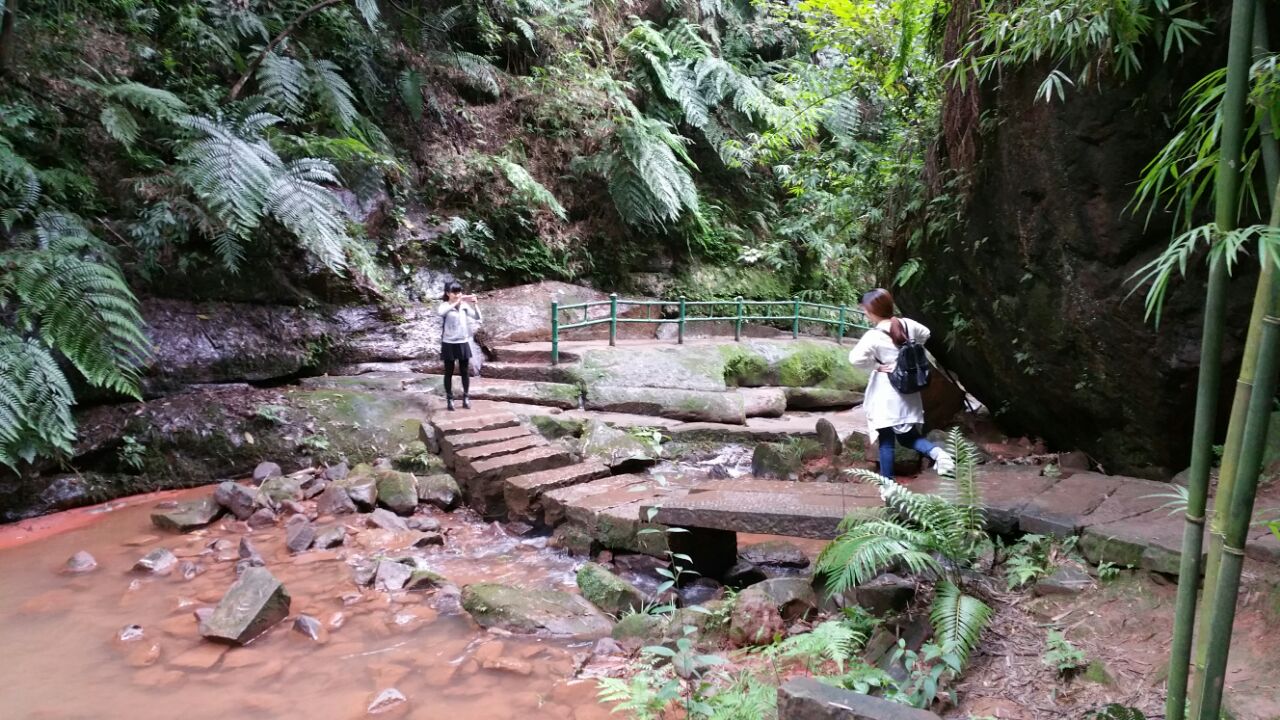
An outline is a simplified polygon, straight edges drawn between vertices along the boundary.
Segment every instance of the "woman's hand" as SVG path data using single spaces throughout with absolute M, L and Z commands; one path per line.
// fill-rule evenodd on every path
M 895 364 L 881 364 L 877 366 L 877 372 L 888 373 L 892 373 L 895 369 Z

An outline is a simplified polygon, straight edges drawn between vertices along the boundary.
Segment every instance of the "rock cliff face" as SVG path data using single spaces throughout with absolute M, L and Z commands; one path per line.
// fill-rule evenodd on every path
M 1140 172 L 1174 132 L 1170 127 L 1184 89 L 1220 62 L 1226 41 L 1214 36 L 1177 62 L 1162 64 L 1156 51 L 1147 60 L 1148 74 L 1128 82 L 1072 91 L 1065 103 L 1036 101 L 1036 89 L 1048 70 L 1039 66 L 1004 75 L 1000 86 L 983 88 L 973 106 L 954 93 L 947 100 L 943 127 L 954 128 L 987 113 L 973 136 L 977 158 L 972 168 L 970 191 L 961 202 L 961 221 L 940 240 L 921 249 L 924 271 L 902 294 L 904 308 L 935 328 L 936 350 L 1010 432 L 1038 434 L 1057 447 L 1084 449 L 1108 471 L 1166 477 L 1186 466 L 1199 358 L 1204 273 L 1174 283 L 1159 329 L 1144 319 L 1143 288 L 1135 292 L 1129 278 L 1171 240 L 1169 218 L 1158 214 L 1144 227 L 1145 215 L 1128 207 Z M 1225 390 L 1231 388 L 1255 278 L 1239 271 L 1233 281 L 1228 337 L 1223 358 Z M 940 166 L 957 166 L 964 134 L 952 132 L 940 141 L 936 160 Z

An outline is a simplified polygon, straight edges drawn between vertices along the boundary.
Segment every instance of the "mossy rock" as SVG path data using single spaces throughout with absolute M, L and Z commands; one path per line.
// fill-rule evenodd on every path
M 436 589 L 449 584 L 448 580 L 443 576 L 430 570 L 424 569 L 416 569 L 411 574 L 409 579 L 403 588 L 408 591 L 422 591 Z
M 258 489 L 258 503 L 263 506 L 274 507 L 287 500 L 300 500 L 304 497 L 301 488 L 301 480 L 282 476 L 275 476 L 265 480 Z
M 604 423 L 592 420 L 588 422 L 582 441 L 582 454 L 586 457 L 596 458 L 605 465 L 617 472 L 636 470 L 656 462 L 659 458 L 660 452 L 647 443 L 622 430 L 614 428 Z
M 719 345 L 719 350 L 725 371 L 724 377 L 726 385 L 744 387 L 777 386 L 804 388 L 816 388 L 857 393 L 864 392 L 869 378 L 868 374 L 852 366 L 848 360 L 849 347 L 829 342 L 803 339 L 784 341 L 751 340 L 739 343 Z M 843 402 L 855 397 L 850 394 L 837 396 Z M 826 399 L 836 399 L 836 395 Z
M 415 476 L 410 473 L 384 469 L 375 469 L 372 476 L 376 483 L 378 503 L 399 515 L 407 516 L 415 513 L 419 500 L 419 490 Z
M 443 460 L 430 452 L 423 440 L 415 440 L 405 445 L 400 453 L 392 459 L 392 465 L 399 471 L 428 474 L 444 473 L 446 469 Z
M 586 419 L 562 416 L 542 415 L 534 415 L 528 419 L 535 429 L 544 437 L 549 440 L 554 440 L 569 437 L 580 437 L 584 432 L 588 422 Z
M 462 605 L 477 623 L 486 628 L 494 627 L 518 633 L 539 633 L 557 637 L 577 639 L 597 639 L 610 634 L 613 624 L 582 597 L 564 592 L 517 587 L 493 583 L 480 583 L 466 586 L 462 594 Z
M 457 507 L 461 500 L 461 490 L 455 479 L 450 475 L 441 473 L 418 478 L 418 496 L 420 502 L 432 505 L 442 510 L 448 511 Z
M 1092 660 L 1084 670 L 1081 676 L 1087 681 L 1106 686 L 1112 686 L 1116 683 L 1113 678 L 1102 661 L 1098 660 Z
M 700 606 L 680 608 L 673 613 L 666 629 L 666 637 L 674 639 L 685 636 L 685 628 L 690 627 L 694 628 L 698 640 L 712 643 L 716 643 L 727 639 L 729 628 L 729 615 L 732 609 L 732 604 L 725 600 L 712 600 Z
M 637 588 L 597 563 L 590 562 L 583 565 L 576 574 L 577 585 L 583 596 L 600 610 L 615 616 L 620 616 L 629 611 L 639 611 L 644 605 L 644 596 Z
M 595 387 L 654 388 L 716 392 L 725 391 L 723 358 L 714 345 L 674 345 L 668 346 L 614 348 L 595 348 L 584 351 L 580 365 L 573 371 L 589 397 Z
M 630 651 L 662 639 L 669 623 L 665 616 L 638 612 L 623 615 L 612 630 L 611 637 Z

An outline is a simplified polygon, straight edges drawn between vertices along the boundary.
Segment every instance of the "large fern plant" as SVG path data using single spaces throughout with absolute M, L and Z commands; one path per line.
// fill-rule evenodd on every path
M 138 375 L 150 350 L 136 302 L 112 256 L 111 249 L 93 236 L 75 216 L 50 212 L 35 216 L 30 230 L 16 235 L 8 248 L 0 252 L 0 311 L 12 324 L 0 325 L 0 464 L 16 469 L 19 460 L 30 462 L 38 455 L 69 453 L 76 433 L 70 410 L 75 398 L 54 353 L 59 353 L 92 385 L 139 398 Z
M 821 553 L 818 564 L 830 592 L 837 594 L 871 580 L 892 566 L 902 564 L 917 574 L 938 580 L 930 615 L 937 643 L 963 660 L 976 646 L 992 611 L 983 601 L 962 591 L 961 571 L 974 566 L 987 539 L 982 497 L 976 473 L 977 449 L 953 428 L 946 443 L 956 462 L 955 474 L 944 478 L 941 495 L 916 493 L 892 480 L 867 470 L 850 471 L 859 479 L 879 487 L 886 507 L 875 511 L 850 515 L 841 523 L 841 534 Z

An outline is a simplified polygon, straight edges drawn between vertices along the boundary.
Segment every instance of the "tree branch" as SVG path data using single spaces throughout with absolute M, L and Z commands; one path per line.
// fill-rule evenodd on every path
M 345 0 L 322 0 L 305 10 L 296 17 L 278 34 L 274 37 L 258 56 L 251 61 L 242 75 L 232 86 L 228 95 L 228 101 L 235 101 L 247 83 L 265 59 L 271 53 L 310 16 L 326 8 L 340 3 Z

